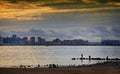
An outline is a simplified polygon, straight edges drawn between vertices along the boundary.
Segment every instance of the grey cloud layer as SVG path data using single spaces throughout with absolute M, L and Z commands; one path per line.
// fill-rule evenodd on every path
M 68 8 L 70 9 L 75 8 L 81 8 L 85 7 L 90 8 L 96 7 L 100 7 L 108 5 L 109 7 L 109 4 L 112 4 L 112 6 L 116 4 L 113 3 L 119 3 L 120 1 L 120 0 L 5 0 L 11 2 L 14 4 L 15 2 L 16 4 L 22 2 L 26 2 L 30 3 L 34 2 L 32 3 L 37 3 L 37 6 L 48 6 L 61 9 L 62 8 L 63 9 L 64 8 Z M 118 6 L 117 4 L 116 6 Z
M 0 11 L 1 15 L 0 24 L 0 35 L 7 36 L 7 35 L 16 34 L 20 36 L 41 36 L 41 37 L 49 39 L 50 38 L 59 38 L 63 39 L 68 38 L 81 38 L 88 37 L 89 40 L 90 36 L 92 38 L 96 37 L 101 38 L 101 37 L 112 38 L 120 38 L 120 29 L 119 31 L 120 25 L 120 9 L 119 0 L 53 0 L 36 0 L 37 4 L 38 7 L 41 7 L 37 9 L 6 9 L 2 11 Z M 35 0 L 30 0 L 34 2 Z M 119 5 L 114 5 L 117 3 Z M 18 19 L 19 20 L 14 20 L 14 19 Z M 27 1 L 29 0 L 25 0 L 23 1 Z M 41 2 L 39 3 L 38 1 L 39 1 Z M 32 2 L 27 2 L 30 3 Z
M 118 34 L 120 34 L 120 30 L 119 27 L 104 27 L 101 26 L 97 27 L 90 27 L 87 29 L 81 29 L 83 28 L 79 29 L 75 29 L 77 30 L 73 29 L 69 30 L 69 32 L 65 31 L 57 30 L 47 30 L 35 29 L 31 29 L 27 31 L 18 31 L 4 32 L 0 31 L 0 34 L 4 36 L 8 35 L 10 36 L 11 34 L 15 34 L 19 36 L 23 36 L 21 37 L 26 36 L 34 36 L 38 37 L 39 36 L 43 38 L 50 39 L 56 38 L 65 39 L 72 39 L 79 36 L 81 37 L 81 39 L 85 37 L 92 38 L 93 38 L 93 39 L 97 37 L 100 38 L 105 38 L 112 39 L 114 36 L 115 40 L 116 38 L 119 39 L 120 39 L 120 35 Z

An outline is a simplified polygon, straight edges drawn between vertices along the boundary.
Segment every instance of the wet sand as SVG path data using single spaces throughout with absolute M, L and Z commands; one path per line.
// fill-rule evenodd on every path
M 84 66 L 74 67 L 67 67 L 53 68 L 0 68 L 0 74 L 120 74 L 120 62 L 109 62 L 107 63 L 97 64 L 88 66 Z

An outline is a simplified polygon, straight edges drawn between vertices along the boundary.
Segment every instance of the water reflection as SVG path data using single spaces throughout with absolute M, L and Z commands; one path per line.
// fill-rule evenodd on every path
M 120 58 L 120 49 L 119 51 L 120 47 L 118 46 L 52 46 L 48 47 L 42 46 L 0 46 L 0 66 L 6 66 L 21 65 L 21 64 L 24 65 L 36 65 L 41 64 L 39 65 L 53 64 L 66 65 L 73 64 L 77 65 L 84 64 L 89 64 L 96 63 L 99 61 L 91 60 L 74 60 L 76 61 L 71 60 L 71 58 L 76 57 L 80 58 L 81 57 L 87 57 L 89 58 L 94 57 L 92 58 L 99 57 L 103 58 L 107 56 L 108 56 L 112 58 Z M 83 55 L 80 54 L 82 53 Z M 100 60 L 99 62 L 101 62 Z

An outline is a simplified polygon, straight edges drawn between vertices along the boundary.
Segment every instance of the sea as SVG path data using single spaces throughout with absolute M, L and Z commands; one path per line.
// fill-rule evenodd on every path
M 85 56 L 86 58 L 90 56 L 93 58 L 98 58 L 96 57 L 104 58 L 108 56 L 110 58 L 120 58 L 120 46 L 0 46 L 0 67 L 11 67 L 15 66 L 24 65 L 37 66 L 38 64 L 42 66 L 45 65 L 49 64 L 66 65 L 85 65 L 94 64 L 99 62 L 103 62 L 106 60 L 90 60 L 92 61 L 86 60 L 72 60 L 72 58 L 80 58 L 82 53 L 84 58 Z

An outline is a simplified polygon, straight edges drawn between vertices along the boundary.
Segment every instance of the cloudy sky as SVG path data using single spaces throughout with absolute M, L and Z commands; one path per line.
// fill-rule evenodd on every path
M 25 36 L 34 36 L 38 37 L 39 36 L 45 38 L 49 40 L 50 39 L 58 38 L 63 39 L 84 39 L 92 41 L 99 41 L 102 39 L 120 39 L 120 0 L 0 0 L 0 35 L 3 36 L 10 36 L 13 34 L 15 34 L 22 37 Z

